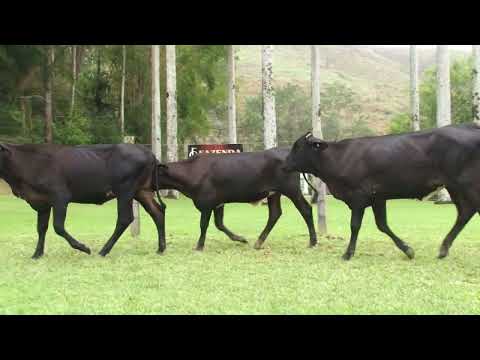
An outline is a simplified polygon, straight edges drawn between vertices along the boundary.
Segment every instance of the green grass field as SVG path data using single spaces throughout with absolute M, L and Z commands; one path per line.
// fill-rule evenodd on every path
M 454 222 L 455 210 L 451 205 L 438 206 L 428 202 L 394 201 L 388 207 L 391 227 L 416 250 L 416 258 L 411 262 L 397 249 L 389 238 L 376 230 L 371 210 L 367 210 L 354 259 L 348 263 L 341 260 L 349 234 L 349 210 L 344 204 L 332 199 L 328 200 L 328 225 L 332 238 L 321 238 L 317 249 L 307 249 L 308 236 L 303 220 L 288 200 L 282 199 L 283 215 L 261 251 L 251 248 L 267 219 L 267 207 L 238 204 L 226 205 L 225 222 L 233 231 L 248 237 L 250 245 L 234 243 L 210 225 L 204 253 L 193 252 L 199 232 L 199 214 L 188 199 L 167 200 L 167 252 L 161 256 L 156 254 L 157 242 L 153 223 L 142 210 L 142 235 L 133 239 L 128 230 L 107 258 L 96 255 L 113 231 L 115 219 L 115 201 L 102 206 L 71 204 L 66 224 L 69 232 L 92 249 L 93 255 L 89 256 L 74 250 L 50 228 L 46 242 L 46 255 L 39 261 L 30 260 L 36 244 L 36 215 L 24 201 L 1 194 L 0 261 L 0 314 L 478 314 L 480 310 L 480 222 L 478 217 L 474 218 L 457 239 L 447 259 L 437 261 L 436 256 L 441 241 Z

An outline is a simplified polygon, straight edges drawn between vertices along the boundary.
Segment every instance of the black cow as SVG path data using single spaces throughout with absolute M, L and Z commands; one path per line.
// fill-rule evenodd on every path
M 391 231 L 387 223 L 386 210 L 386 200 L 403 198 L 422 199 L 441 187 L 446 187 L 458 212 L 456 223 L 445 238 L 440 249 L 439 258 L 445 258 L 454 240 L 474 214 L 480 210 L 480 127 L 473 124 L 448 126 L 437 129 L 405 134 L 349 139 L 338 142 L 326 142 L 314 137 L 310 132 L 296 141 L 287 159 L 287 170 L 311 173 L 320 178 L 326 183 L 333 196 L 345 202 L 351 208 L 351 236 L 349 245 L 343 257 L 346 261 L 354 255 L 358 233 L 366 207 L 372 206 L 378 229 L 388 235 L 394 242 L 411 260 L 414 256 L 414 251 Z
M 294 204 L 303 217 L 308 227 L 311 247 L 315 246 L 317 242 L 311 208 L 301 193 L 298 173 L 286 173 L 283 168 L 289 150 L 271 149 L 263 152 L 231 154 L 199 154 L 189 159 L 177 162 L 167 163 L 165 168 L 160 168 L 159 175 L 159 189 L 176 189 L 193 200 L 195 206 L 201 213 L 201 234 L 197 244 L 196 250 L 203 250 L 207 230 L 212 212 L 214 212 L 215 224 L 218 229 L 226 234 L 231 240 L 247 243 L 244 238 L 233 233 L 225 227 L 223 220 L 225 203 L 256 203 L 268 197 L 269 216 L 267 224 L 255 245 L 256 250 L 260 248 L 282 213 L 280 199 L 281 195 L 288 197 Z
M 22 145 L 0 144 L 0 175 L 10 186 L 14 194 L 28 202 L 38 214 L 37 228 L 39 237 L 33 259 L 43 256 L 45 236 L 48 226 L 51 208 L 53 208 L 54 228 L 56 233 L 66 239 L 70 246 L 83 252 L 90 254 L 90 249 L 72 237 L 65 229 L 64 225 L 68 203 L 102 204 L 116 197 L 118 216 L 114 232 L 99 254 L 103 256 L 107 255 L 118 239 L 133 220 L 132 205 L 133 198 L 139 201 L 155 222 L 158 232 L 160 253 L 165 250 L 165 231 L 164 226 L 165 206 L 159 198 L 160 206 L 153 198 L 153 185 L 155 170 L 161 166 L 149 150 L 140 145 L 126 144 L 108 145 L 75 146 L 51 145 Z

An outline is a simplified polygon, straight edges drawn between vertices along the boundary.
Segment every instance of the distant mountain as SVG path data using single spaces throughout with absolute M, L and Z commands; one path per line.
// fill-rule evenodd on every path
M 396 113 L 408 111 L 409 96 L 408 92 L 409 80 L 409 48 L 390 48 L 366 45 L 351 46 L 347 45 L 329 46 L 321 47 L 322 65 L 322 82 L 330 83 L 336 81 L 344 82 L 357 92 L 361 99 L 362 107 L 361 111 L 368 115 L 369 126 L 379 134 L 385 133 L 388 128 L 391 117 Z M 298 84 L 309 91 L 310 87 L 310 48 L 306 45 L 276 45 L 274 55 L 274 80 L 277 87 L 290 83 Z M 238 92 L 240 109 L 244 103 L 246 97 L 261 94 L 261 45 L 242 45 L 238 47 L 237 74 L 239 85 Z M 420 49 L 419 54 L 419 67 L 421 72 L 435 63 L 435 49 Z M 452 51 L 452 59 L 462 56 L 467 56 L 469 52 L 457 51 Z

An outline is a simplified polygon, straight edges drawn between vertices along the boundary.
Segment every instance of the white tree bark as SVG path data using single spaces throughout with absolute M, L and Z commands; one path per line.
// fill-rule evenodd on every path
M 437 127 L 443 127 L 451 124 L 451 105 L 450 82 L 450 67 L 449 60 L 448 45 L 438 45 L 437 48 L 437 118 Z M 437 203 L 447 203 L 451 201 L 448 191 L 443 189 L 438 192 L 437 198 Z
M 77 66 L 76 62 L 77 54 L 77 46 L 73 44 L 72 49 L 72 84 L 71 101 L 71 105 L 70 114 L 72 115 L 74 111 L 75 101 L 76 84 L 77 76 Z
M 229 143 L 234 144 L 238 143 L 237 142 L 236 111 L 236 73 L 235 56 L 235 52 L 234 45 L 227 45 L 228 71 L 228 129 Z
M 437 127 L 443 127 L 451 124 L 451 106 L 450 83 L 450 67 L 449 60 L 448 45 L 438 45 L 437 48 Z
M 121 91 L 121 95 L 120 116 L 120 126 L 121 136 L 123 137 L 125 133 L 125 120 L 124 116 L 125 110 L 125 89 L 126 67 L 126 45 L 122 45 L 122 56 L 123 60 L 122 65 Z
M 313 135 L 318 138 L 323 139 L 323 135 L 321 123 L 321 114 L 320 91 L 320 47 L 317 45 L 311 45 L 311 85 L 312 107 L 312 123 Z M 318 232 L 321 234 L 327 234 L 326 213 L 326 187 L 324 182 L 317 178 L 315 179 L 316 186 L 318 191 L 317 212 L 317 220 Z
M 130 229 L 132 237 L 136 237 L 140 235 L 140 210 L 139 203 L 135 200 L 134 199 L 132 203 L 132 207 L 133 217 L 134 219 L 130 226 Z M 135 137 L 133 136 L 124 136 L 123 138 L 125 143 L 135 144 Z
M 266 150 L 277 146 L 276 114 L 275 111 L 275 95 L 273 85 L 273 45 L 262 45 L 262 83 L 263 105 L 264 131 L 264 143 Z
M 176 45 L 166 45 L 166 88 L 166 101 L 167 125 L 166 129 L 167 145 L 167 162 L 174 162 L 178 160 L 177 124 L 177 107 L 176 84 Z M 178 199 L 180 194 L 175 190 L 169 190 L 167 197 Z
M 412 120 L 412 126 L 414 131 L 420 131 L 420 108 L 419 95 L 418 68 L 417 45 L 410 45 L 410 101 Z
M 151 126 L 152 142 L 152 151 L 155 155 L 158 160 L 161 161 L 161 134 L 160 121 L 161 117 L 160 98 L 160 52 L 159 45 L 151 45 L 151 52 L 152 60 L 151 58 L 152 90 L 152 122 Z
M 480 125 L 480 45 L 473 45 L 473 59 L 474 63 L 473 74 L 473 114 L 474 122 Z

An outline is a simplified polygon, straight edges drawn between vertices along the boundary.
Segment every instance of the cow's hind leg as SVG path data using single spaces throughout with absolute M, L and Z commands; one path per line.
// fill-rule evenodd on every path
M 267 223 L 265 227 L 254 246 L 255 249 L 260 249 L 271 231 L 278 220 L 282 214 L 281 204 L 280 199 L 281 195 L 280 192 L 268 197 L 268 204 L 269 214 Z
M 67 241 L 71 247 L 80 251 L 90 254 L 91 252 L 89 248 L 72 237 L 65 229 L 65 221 L 67 210 L 67 202 L 60 202 L 55 204 L 53 208 L 54 225 L 54 229 L 57 234 L 67 240 Z
M 447 235 L 443 241 L 439 253 L 438 258 L 440 259 L 445 258 L 448 254 L 449 250 L 452 245 L 454 240 L 469 221 L 478 209 L 470 204 L 465 197 L 452 191 L 449 188 L 448 190 L 457 209 L 457 218 L 455 223 L 452 229 Z M 477 194 L 471 194 L 475 197 Z
M 49 221 L 50 217 L 51 207 L 46 208 L 48 209 L 37 210 L 37 224 L 38 240 L 37 244 L 36 249 L 31 259 L 37 259 L 43 256 L 44 252 L 45 236 L 48 229 Z
M 111 250 L 119 238 L 133 221 L 134 220 L 132 207 L 133 199 L 130 197 L 126 197 L 124 198 L 118 198 L 117 211 L 117 219 L 116 226 L 114 232 L 110 238 L 99 253 L 102 256 L 106 256 Z
M 406 254 L 409 259 L 414 259 L 414 250 L 398 237 L 393 232 L 389 227 L 387 222 L 386 207 L 386 200 L 377 200 L 372 206 L 374 214 L 377 227 L 380 231 L 388 235 L 399 249 Z
M 217 229 L 223 232 L 233 241 L 241 242 L 244 243 L 248 243 L 248 241 L 244 238 L 231 232 L 224 224 L 224 206 L 223 206 L 216 208 L 214 211 L 214 215 L 215 225 Z
M 352 207 L 351 224 L 351 236 L 349 244 L 345 253 L 342 257 L 345 260 L 350 260 L 353 256 L 355 252 L 357 239 L 359 231 L 361 227 L 362 222 L 365 209 L 364 207 Z
M 313 219 L 312 208 L 305 199 L 301 193 L 298 193 L 294 196 L 288 198 L 293 202 L 295 206 L 302 216 L 308 228 L 310 240 L 309 243 L 309 247 L 315 247 L 317 244 L 317 238 L 314 224 Z
M 209 222 L 211 217 L 212 209 L 202 209 L 201 212 L 201 220 L 200 222 L 201 234 L 196 246 L 195 250 L 200 251 L 204 250 L 204 245 L 206 236 L 207 228 L 208 230 Z
M 156 226 L 158 234 L 159 247 L 157 252 L 160 254 L 164 252 L 166 248 L 165 231 L 165 210 L 155 201 L 153 197 L 153 193 L 148 191 L 142 191 L 137 194 L 136 198 L 150 216 L 154 222 Z

